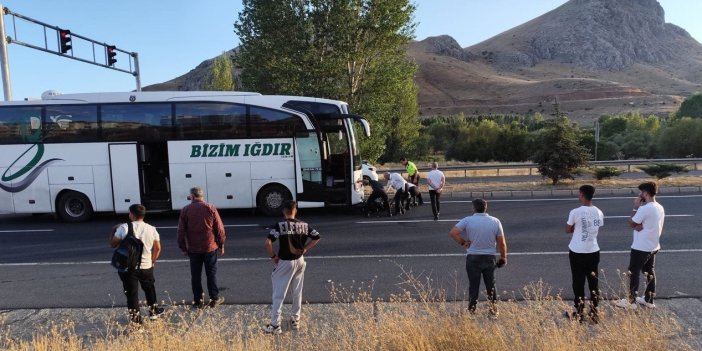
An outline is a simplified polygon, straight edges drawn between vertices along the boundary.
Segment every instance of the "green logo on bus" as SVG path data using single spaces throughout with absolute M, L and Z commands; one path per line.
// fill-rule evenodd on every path
M 45 161 L 40 164 L 38 164 L 44 153 L 44 145 L 40 143 L 32 144 L 25 152 L 24 152 L 6 169 L 1 178 L 2 182 L 7 182 L 15 180 L 24 175 L 29 173 L 25 178 L 10 185 L 0 183 L 0 189 L 13 193 L 19 192 L 30 186 L 43 170 L 56 161 L 62 161 L 62 159 L 54 158 Z M 36 147 L 35 154 L 30 161 L 16 172 L 12 173 L 11 170 L 15 164 L 23 158 L 28 152 Z
M 246 157 L 253 156 L 274 156 L 291 157 L 290 151 L 292 147 L 292 143 L 265 143 L 243 144 L 229 144 L 221 143 L 219 144 L 213 144 L 191 145 L 191 158 L 198 157 L 235 157 L 242 156 Z

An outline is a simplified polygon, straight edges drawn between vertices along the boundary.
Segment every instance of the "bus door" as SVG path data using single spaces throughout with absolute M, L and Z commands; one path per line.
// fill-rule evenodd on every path
M 138 143 L 139 166 L 141 197 L 145 206 L 149 210 L 171 210 L 171 197 L 169 175 L 169 169 L 167 143 L 163 142 Z
M 353 183 L 351 165 L 351 156 L 347 132 L 342 119 L 321 119 L 320 123 L 323 136 L 323 178 L 326 189 L 328 204 L 337 204 L 350 205 L 351 199 L 351 190 Z
M 127 213 L 130 205 L 141 203 L 141 196 L 139 182 L 139 167 L 137 155 L 137 143 L 124 143 L 122 144 L 109 144 L 110 171 L 112 182 L 112 190 L 114 209 L 116 213 Z

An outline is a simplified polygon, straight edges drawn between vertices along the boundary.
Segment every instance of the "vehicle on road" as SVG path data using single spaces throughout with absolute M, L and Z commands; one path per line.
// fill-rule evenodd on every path
M 150 210 L 179 210 L 189 202 L 187 196 L 191 187 L 200 186 L 206 191 L 207 200 L 220 208 L 256 208 L 265 214 L 278 215 L 284 200 L 296 199 L 300 208 L 359 204 L 363 199 L 363 187 L 354 181 L 362 176 L 361 163 L 354 123 L 360 123 L 366 135 L 370 135 L 369 124 L 363 117 L 349 114 L 348 105 L 341 101 L 295 96 L 271 96 L 245 92 L 141 92 L 70 94 L 44 94 L 40 100 L 0 102 L 0 213 L 56 213 L 65 221 L 86 221 L 95 212 L 126 213 L 131 204 L 142 203 Z
M 378 175 L 375 167 L 371 165 L 368 161 L 364 160 L 361 163 L 362 171 L 362 175 L 363 179 L 371 179 L 377 181 L 378 181 Z

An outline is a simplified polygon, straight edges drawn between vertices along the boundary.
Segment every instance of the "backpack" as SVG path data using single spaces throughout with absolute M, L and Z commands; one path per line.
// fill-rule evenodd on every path
M 132 222 L 128 222 L 128 233 L 121 241 L 118 247 L 114 250 L 111 262 L 112 266 L 119 272 L 132 272 L 140 268 L 141 261 L 144 245 L 142 241 L 135 237 Z

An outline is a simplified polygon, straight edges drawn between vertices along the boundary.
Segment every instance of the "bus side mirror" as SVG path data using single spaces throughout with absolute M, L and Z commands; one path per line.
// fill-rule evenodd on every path
M 359 120 L 363 128 L 365 136 L 368 137 L 372 136 L 371 135 L 370 126 L 367 120 L 365 119 L 361 119 Z

